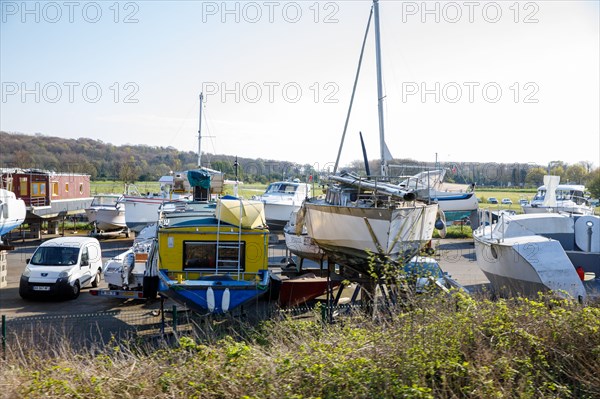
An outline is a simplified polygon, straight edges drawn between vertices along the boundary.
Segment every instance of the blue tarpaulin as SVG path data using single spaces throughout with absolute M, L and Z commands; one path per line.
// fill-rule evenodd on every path
M 192 187 L 200 187 L 206 189 L 210 189 L 210 184 L 211 176 L 209 172 L 205 170 L 199 169 L 197 170 L 188 170 L 188 181 Z

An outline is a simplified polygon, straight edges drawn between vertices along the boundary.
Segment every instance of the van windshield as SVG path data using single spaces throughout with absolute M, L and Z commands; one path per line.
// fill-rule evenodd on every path
M 79 252 L 79 248 L 71 247 L 39 247 L 33 256 L 30 262 L 33 265 L 58 266 L 73 265 L 77 263 Z

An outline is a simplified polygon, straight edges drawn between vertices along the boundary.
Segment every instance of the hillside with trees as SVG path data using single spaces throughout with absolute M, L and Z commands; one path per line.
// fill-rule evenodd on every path
M 37 134 L 33 135 L 0 132 L 0 168 L 33 168 L 68 173 L 83 173 L 91 175 L 91 180 L 154 181 L 171 172 L 198 168 L 198 155 L 191 151 L 180 151 L 173 147 L 160 147 L 141 144 L 119 146 L 88 138 L 68 139 Z M 594 197 L 600 197 L 600 170 L 592 162 L 584 161 L 571 165 L 556 160 L 547 165 L 536 165 L 525 163 L 469 163 L 458 161 L 436 165 L 447 169 L 446 181 L 460 183 L 475 183 L 479 186 L 534 188 L 543 184 L 543 176 L 548 173 L 561 176 L 561 182 L 585 184 Z M 251 183 L 267 183 L 271 181 L 296 177 L 306 181 L 311 176 L 316 179 L 332 171 L 333 164 L 315 171 L 315 166 L 308 164 L 303 165 L 283 160 L 253 159 L 232 155 L 202 153 L 202 165 L 224 172 L 228 179 L 235 179 L 235 162 L 237 156 L 239 180 Z M 410 159 L 396 159 L 391 162 L 394 175 L 410 175 L 437 167 L 433 162 L 422 162 Z M 365 168 L 361 159 L 339 168 L 365 175 Z M 371 171 L 379 171 L 379 160 L 369 161 Z

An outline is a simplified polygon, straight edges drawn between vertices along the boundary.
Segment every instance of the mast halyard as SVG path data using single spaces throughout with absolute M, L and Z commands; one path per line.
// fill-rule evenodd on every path
M 202 117 L 202 109 L 203 93 L 200 93 L 199 97 L 200 101 L 199 112 L 199 120 L 198 141 L 198 167 L 201 168 L 201 141 L 202 135 L 201 137 Z
M 383 98 L 381 63 L 380 31 L 379 26 L 379 15 L 378 0 L 373 0 L 373 7 L 375 36 L 376 56 L 377 84 L 378 106 L 379 134 L 380 132 L 380 149 L 381 171 L 382 176 L 388 176 L 387 156 L 388 156 L 386 148 L 384 130 Z

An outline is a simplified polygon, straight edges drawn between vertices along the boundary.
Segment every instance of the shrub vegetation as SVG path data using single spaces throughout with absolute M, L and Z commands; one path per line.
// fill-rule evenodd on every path
M 322 322 L 319 317 L 297 319 L 286 317 L 253 323 L 233 318 L 209 318 L 192 334 L 152 343 L 115 341 L 89 349 L 76 351 L 66 342 L 50 350 L 38 348 L 30 342 L 22 340 L 16 345 L 10 345 L 0 363 L 0 382 L 3 397 L 36 398 L 175 398 L 537 398 L 600 398 L 600 308 L 544 296 L 534 300 L 521 298 L 492 300 L 455 293 L 447 296 L 420 295 L 397 307 L 336 317 L 331 324 Z

